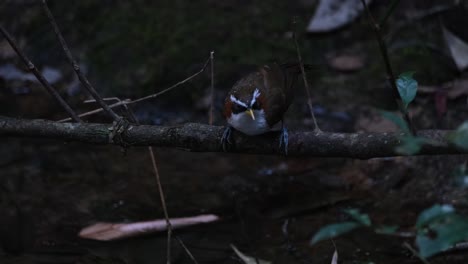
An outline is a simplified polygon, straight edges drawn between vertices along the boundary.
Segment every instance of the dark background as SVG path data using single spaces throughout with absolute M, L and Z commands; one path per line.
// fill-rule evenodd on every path
M 365 16 L 361 16 L 343 28 L 323 34 L 306 34 L 305 29 L 318 1 L 309 0 L 293 1 L 177 1 L 84 1 L 47 1 L 73 53 L 93 84 L 104 97 L 137 98 L 160 91 L 198 71 L 209 56 L 210 51 L 215 50 L 215 124 L 223 125 L 222 104 L 225 95 L 237 79 L 260 65 L 271 62 L 292 62 L 297 60 L 292 34 L 292 19 L 297 16 L 298 39 L 305 62 L 314 66 L 308 75 L 319 124 L 323 130 L 338 132 L 374 131 L 395 131 L 397 127 L 380 116 L 378 109 L 396 110 L 387 84 L 385 71 L 374 34 Z M 157 149 L 157 158 L 171 218 L 214 212 L 224 218 L 221 222 L 174 231 L 187 245 L 200 263 L 240 263 L 228 245 L 234 244 L 247 254 L 278 263 L 330 263 L 334 248 L 329 240 L 312 247 L 308 241 L 321 226 L 347 219 L 341 212 L 346 208 L 360 208 L 376 222 L 410 228 L 421 210 L 437 202 L 454 204 L 460 212 L 466 211 L 466 193 L 455 185 L 452 171 L 467 159 L 463 156 L 446 156 L 374 159 L 364 161 L 335 158 L 299 158 L 184 152 L 177 150 Z M 98 221 L 124 222 L 163 218 L 147 148 L 131 148 L 124 156 L 118 147 L 88 145 L 29 139 L 3 139 L 0 143 L 0 263 L 162 263 L 165 259 L 165 233 L 106 243 L 79 239 L 77 234 L 81 228 Z M 454 66 L 442 36 L 441 25 L 451 16 L 446 12 L 409 19 L 446 3 L 446 1 L 402 1 L 390 18 L 384 32 L 395 73 L 414 71 L 420 85 L 439 85 L 464 76 Z M 38 1 L 3 1 L 0 5 L 0 23 L 7 28 L 39 69 L 52 68 L 61 77 L 54 85 L 80 113 L 97 107 L 92 104 L 82 104 L 89 97 L 78 85 Z M 161 125 L 208 121 L 210 75 L 208 70 L 195 79 L 156 99 L 135 106 L 134 110 L 141 123 Z M 67 116 L 37 82 L 0 76 L 0 114 L 14 117 L 58 120 Z M 342 263 L 418 263 L 402 245 L 407 240 L 358 231 L 335 240 Z M 419 93 L 410 110 L 418 129 L 454 129 L 467 117 L 466 95 L 449 101 L 446 113 L 439 115 L 435 105 L 436 95 Z M 293 105 L 287 115 L 288 125 L 292 130 L 312 130 L 313 124 L 308 113 L 303 87 L 299 85 Z M 26 74 L 25 68 L 2 38 L 0 40 L 0 67 L 10 65 Z M 340 71 L 331 61 L 345 55 L 361 61 L 362 65 L 349 72 Z M 436 256 L 432 263 L 466 263 L 466 254 Z M 173 263 L 191 263 L 178 244 L 174 242 Z M 370 10 L 378 18 L 384 14 L 390 1 L 375 1 Z M 98 115 L 87 120 L 99 122 L 111 122 L 105 115 Z M 285 220 L 289 221 L 289 241 L 282 232 Z M 458 32 L 463 23 L 451 23 L 452 29 Z

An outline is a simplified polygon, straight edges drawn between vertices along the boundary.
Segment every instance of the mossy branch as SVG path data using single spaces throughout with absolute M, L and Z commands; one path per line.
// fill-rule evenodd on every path
M 177 126 L 164 126 L 132 125 L 123 132 L 118 142 L 114 141 L 111 137 L 113 128 L 111 124 L 85 123 L 60 123 L 52 121 L 35 119 L 31 120 L 18 119 L 0 116 L 0 137 L 19 137 L 44 138 L 65 141 L 73 141 L 94 144 L 109 144 L 129 146 L 152 146 L 174 148 L 196 152 L 224 152 L 220 143 L 224 128 L 220 126 L 213 126 L 204 124 L 188 123 Z M 394 149 L 401 144 L 402 133 L 335 133 L 312 131 L 294 132 L 290 132 L 288 156 L 342 157 L 362 159 L 379 157 L 400 156 Z M 228 151 L 234 153 L 283 155 L 278 142 L 279 132 L 273 132 L 258 136 L 247 136 L 234 131 L 232 148 Z M 418 136 L 425 138 L 432 143 L 424 145 L 418 155 L 468 154 L 468 151 L 456 147 L 447 140 L 447 135 L 452 131 L 442 130 L 423 130 L 418 132 Z

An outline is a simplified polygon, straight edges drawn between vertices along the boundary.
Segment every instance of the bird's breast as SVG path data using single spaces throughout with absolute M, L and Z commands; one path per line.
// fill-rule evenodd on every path
M 263 110 L 254 110 L 255 121 L 247 113 L 243 112 L 236 114 L 232 113 L 232 115 L 227 120 L 229 124 L 237 130 L 245 134 L 250 135 L 257 135 L 265 133 L 271 130 L 265 118 L 265 114 Z

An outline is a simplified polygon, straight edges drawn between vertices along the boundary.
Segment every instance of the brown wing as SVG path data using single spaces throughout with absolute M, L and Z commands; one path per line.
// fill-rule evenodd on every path
M 298 76 L 286 68 L 284 68 L 275 63 L 270 65 L 265 66 L 260 69 L 260 73 L 262 74 L 265 88 L 267 95 L 265 99 L 268 109 L 266 118 L 269 125 L 272 126 L 280 121 L 292 102 L 293 96 L 293 86 Z

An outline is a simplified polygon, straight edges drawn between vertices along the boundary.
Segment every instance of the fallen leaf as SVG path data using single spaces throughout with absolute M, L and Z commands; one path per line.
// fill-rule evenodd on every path
M 103 241 L 107 241 L 125 238 L 168 230 L 167 229 L 166 219 L 157 219 L 159 220 L 141 222 L 127 223 L 99 223 L 83 228 L 79 233 L 79 237 L 83 238 Z M 178 218 L 174 218 L 170 219 L 171 224 L 174 229 L 195 225 L 200 224 L 213 222 L 219 220 L 219 217 L 215 215 L 210 214 L 208 215 L 202 215 L 190 217 Z
M 464 95 L 468 95 L 468 79 L 457 79 L 452 81 L 451 81 L 438 86 L 420 86 L 418 89 L 419 92 L 423 94 L 430 94 L 438 92 L 439 90 L 443 90 L 446 91 L 448 99 L 452 100 Z
M 451 56 L 459 70 L 462 71 L 468 67 L 468 44 L 454 34 L 445 27 L 443 27 L 443 35 L 446 43 L 450 51 Z
M 363 10 L 363 6 L 360 0 L 321 0 L 315 12 L 308 25 L 307 30 L 308 32 L 313 33 L 328 32 L 337 29 L 350 23 L 361 14 Z M 366 3 L 370 4 L 371 0 L 366 0 Z
M 339 55 L 331 57 L 328 60 L 328 65 L 335 70 L 345 72 L 350 72 L 359 70 L 363 68 L 365 64 L 365 61 L 363 57 L 358 55 L 352 55 L 342 54 L 344 55 Z
M 271 264 L 272 262 L 260 259 L 245 255 L 240 251 L 232 244 L 231 243 L 231 247 L 239 258 L 246 264 Z
M 42 74 L 47 81 L 51 84 L 55 84 L 56 83 L 62 79 L 62 73 L 57 69 L 47 66 L 45 66 L 42 71 Z
M 35 82 L 36 80 L 35 76 L 31 73 L 24 72 L 23 70 L 17 68 L 15 65 L 11 64 L 8 64 L 0 66 L 0 77 L 8 81 L 28 81 Z
M 443 87 L 447 87 L 447 95 L 449 99 L 455 99 L 463 95 L 468 95 L 468 80 L 464 79 L 460 79 L 462 80 L 456 80 L 450 83 L 448 83 Z
M 8 81 L 28 81 L 37 83 L 38 81 L 32 73 L 26 72 L 12 64 L 8 64 L 0 66 L 0 77 Z M 55 69 L 51 67 L 45 66 L 43 70 L 42 69 L 42 74 L 49 83 L 53 84 L 59 81 L 63 77 L 59 70 Z
M 332 259 L 331 264 L 337 264 L 338 262 L 338 253 L 336 249 L 335 249 Z

